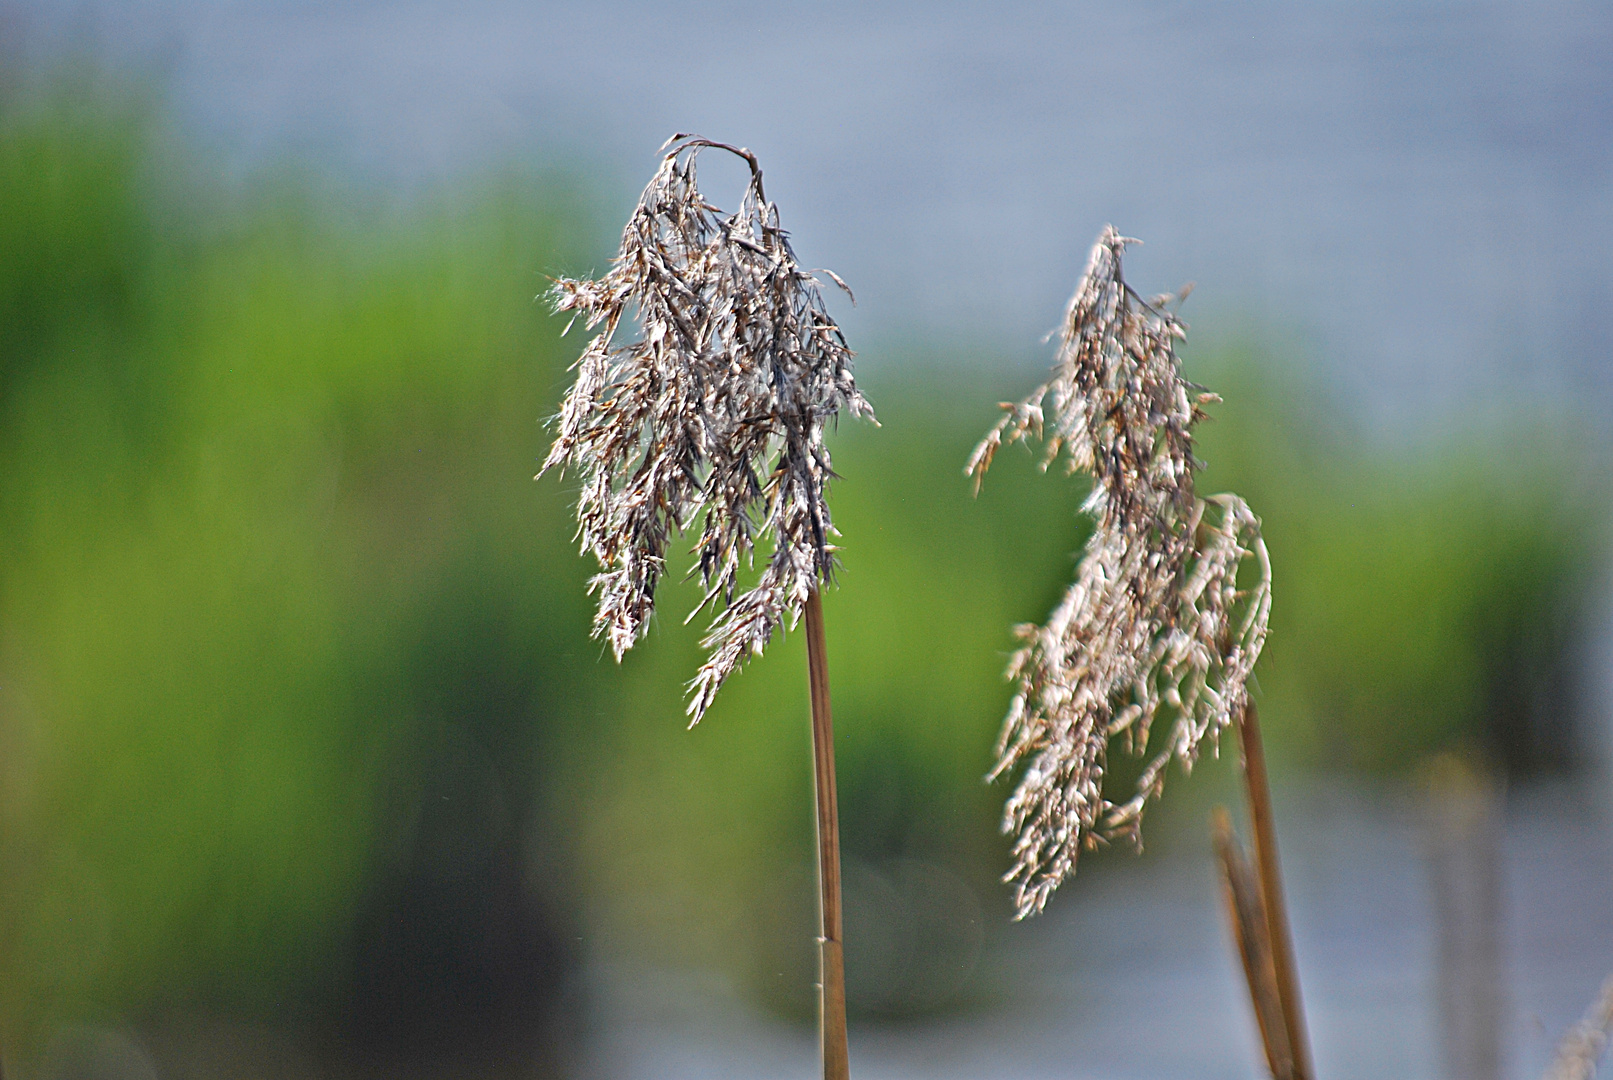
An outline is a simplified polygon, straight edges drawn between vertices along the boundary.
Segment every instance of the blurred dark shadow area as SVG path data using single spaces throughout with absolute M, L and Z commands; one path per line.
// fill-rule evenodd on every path
M 698 729 L 685 730 L 682 686 L 698 665 L 700 627 L 679 625 L 698 597 L 673 566 L 655 632 L 618 667 L 590 636 L 589 567 L 572 545 L 573 479 L 531 481 L 579 337 L 534 300 L 552 275 L 603 269 L 621 207 L 601 207 L 595 178 L 513 166 L 398 197 L 364 197 L 288 165 L 242 180 L 216 176 L 166 120 L 161 86 L 70 61 L 0 79 L 0 1054 L 13 1075 L 53 1080 L 129 1077 L 490 1077 L 598 1075 L 602 986 L 650 985 L 635 972 L 698 971 L 769 1022 L 805 1030 L 813 1007 L 813 849 L 804 655 L 794 634 L 735 679 Z M 1260 335 L 1191 343 L 1188 373 L 1226 398 L 1204 430 L 1205 490 L 1237 489 L 1264 518 L 1277 596 L 1258 694 L 1281 776 L 1403 782 L 1441 755 L 1458 755 L 1495 786 L 1598 769 L 1586 653 L 1605 610 L 1606 479 L 1572 411 L 1486 414 L 1436 442 L 1375 443 Z M 998 357 L 961 356 L 918 341 L 859 360 L 883 428 L 849 424 L 835 436 L 835 520 L 844 535 L 842 587 L 827 597 L 846 862 L 848 988 L 861 1035 L 980 1018 L 1033 992 L 1003 942 L 1052 940 L 1091 893 L 1083 876 L 1035 929 L 1010 928 L 997 821 L 1004 789 L 981 783 L 1009 692 L 1001 677 L 1012 624 L 1045 618 L 1084 538 L 1080 485 L 1007 451 L 977 499 L 961 473 L 972 443 L 1037 376 Z M 1228 770 L 1209 760 L 1161 808 L 1162 851 L 1195 843 Z M 1122 852 L 1082 868 L 1101 887 Z M 1136 767 L 1116 757 L 1110 780 L 1121 791 Z

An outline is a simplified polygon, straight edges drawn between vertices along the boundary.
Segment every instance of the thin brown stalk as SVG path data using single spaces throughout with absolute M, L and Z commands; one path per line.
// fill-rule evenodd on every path
M 1476 761 L 1448 752 L 1437 755 L 1424 771 L 1427 785 L 1427 856 L 1437 939 L 1435 976 L 1446 1074 L 1464 1080 L 1502 1080 L 1504 1021 L 1501 932 L 1500 787 L 1493 777 Z
M 1249 699 L 1238 724 L 1242 748 L 1242 769 L 1254 842 L 1258 880 L 1265 917 L 1278 999 L 1282 1013 L 1286 1038 L 1291 1049 L 1294 1080 L 1313 1080 L 1313 1071 L 1281 879 L 1270 791 L 1256 707 Z
M 1224 897 L 1231 927 L 1240 958 L 1269 1069 L 1274 1080 L 1290 1080 L 1293 1074 L 1293 1063 L 1274 974 L 1268 927 L 1257 880 L 1234 833 L 1227 808 L 1217 806 L 1212 813 L 1212 841 L 1223 871 Z
M 823 1080 L 847 1080 L 849 1073 L 842 933 L 841 874 L 833 733 L 824 626 L 819 590 L 813 589 L 805 602 L 814 759 L 814 771 L 820 895 L 820 1000 L 819 1021 Z

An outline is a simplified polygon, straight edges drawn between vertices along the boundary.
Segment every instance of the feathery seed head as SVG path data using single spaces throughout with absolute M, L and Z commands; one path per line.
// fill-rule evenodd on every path
M 965 470 L 977 486 L 1003 442 L 1045 440 L 1044 468 L 1063 454 L 1069 470 L 1091 473 L 1094 485 L 1084 508 L 1096 521 L 1074 581 L 1046 624 L 1015 629 L 1024 644 L 1012 657 L 1007 674 L 1017 687 L 1000 737 L 992 779 L 1024 766 L 1018 785 L 1005 806 L 1004 831 L 1015 834 L 1013 867 L 1004 879 L 1015 886 L 1019 918 L 1042 910 L 1052 891 L 1074 870 L 1080 851 L 1120 837 L 1140 846 L 1142 810 L 1163 788 L 1166 767 L 1173 758 L 1190 770 L 1203 744 L 1240 717 L 1247 699 L 1246 683 L 1265 640 L 1270 604 L 1270 568 L 1258 520 L 1237 495 L 1196 496 L 1191 431 L 1215 398 L 1183 380 L 1174 344 L 1186 331 L 1171 309 L 1188 291 L 1144 301 L 1124 282 L 1120 258 L 1130 241 L 1107 226 L 1094 247 L 1086 270 L 1067 309 L 1052 377 L 1018 404 L 1004 404 L 1005 415 L 974 451 Z M 1118 804 L 1104 797 L 1103 782 L 1109 739 L 1122 735 L 1130 753 L 1147 754 L 1154 720 L 1163 713 L 1172 722 L 1167 740 L 1146 763 L 1133 796 Z M 1259 580 L 1240 591 L 1238 572 L 1252 555 Z
M 600 597 L 593 632 L 609 642 L 618 660 L 646 632 L 671 535 L 698 525 L 694 568 L 707 594 L 690 619 L 709 605 L 718 611 L 703 644 L 711 653 L 691 684 L 690 716 L 698 723 L 725 679 L 787 623 L 794 624 L 810 591 L 832 574 L 835 535 L 825 497 L 832 473 L 823 431 L 842 406 L 873 420 L 872 409 L 854 384 L 850 349 L 824 305 L 818 280 L 798 265 L 774 204 L 765 200 L 759 163 L 748 150 L 679 134 L 663 146 L 663 160 L 629 220 L 611 270 L 597 280 L 559 279 L 549 293 L 555 309 L 598 330 L 573 368 L 578 373 L 556 419 L 558 434 L 539 474 L 570 467 L 582 475 L 578 514 L 580 544 L 602 567 L 589 586 Z M 727 216 L 704 200 L 696 185 L 696 158 L 704 147 L 732 152 L 749 164 L 750 179 L 737 211 Z M 759 535 L 770 537 L 773 549 L 754 587 L 740 592 L 740 570 L 751 565 Z M 618 341 L 621 322 L 630 314 L 640 329 L 631 341 Z

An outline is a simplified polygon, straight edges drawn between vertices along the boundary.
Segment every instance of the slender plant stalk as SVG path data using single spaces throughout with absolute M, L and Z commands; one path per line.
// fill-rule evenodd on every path
M 1230 923 L 1239 953 L 1272 1080 L 1291 1080 L 1293 1065 L 1273 968 L 1268 927 L 1257 880 L 1234 833 L 1230 816 L 1225 807 L 1217 806 L 1212 813 L 1212 840 L 1223 870 L 1224 896 Z
M 821 600 L 818 590 L 811 591 L 805 605 L 813 738 L 815 794 L 820 892 L 820 996 L 819 1021 L 823 1080 L 847 1080 L 849 1074 L 842 934 L 841 873 L 833 733 L 825 638 Z
M 1257 873 L 1279 1003 L 1281 1007 L 1286 1037 L 1292 1056 L 1292 1077 L 1296 1080 L 1310 1080 L 1314 1078 L 1282 886 L 1270 792 L 1256 707 L 1251 699 L 1243 711 L 1238 727 L 1242 746 L 1242 769 L 1254 842 Z
M 1502 1002 L 1501 911 L 1499 789 L 1485 770 L 1460 755 L 1448 752 L 1436 756 L 1426 769 L 1428 808 L 1428 850 L 1432 904 L 1437 932 L 1436 986 L 1446 1074 L 1464 1080 L 1500 1080 L 1503 1074 L 1504 1007 Z

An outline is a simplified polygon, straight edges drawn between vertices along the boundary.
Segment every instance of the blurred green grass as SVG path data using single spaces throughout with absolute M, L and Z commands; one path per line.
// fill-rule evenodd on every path
M 511 909 L 468 920 L 485 931 L 573 901 L 545 881 L 529 835 L 560 789 L 554 736 L 595 707 L 582 569 L 570 552 L 560 494 L 529 479 L 562 362 L 556 326 L 532 300 L 546 272 L 580 257 L 586 216 L 556 184 L 514 174 L 426 199 L 405 218 L 322 216 L 301 193 L 267 181 L 221 221 L 187 221 L 142 125 L 73 85 L 13 106 L 0 124 L 0 312 L 0 521 L 0 691 L 6 764 L 0 877 L 3 1031 L 8 1048 L 35 1049 L 62 1018 L 188 1006 L 275 1013 L 289 1000 L 334 1011 L 345 1001 L 389 1000 L 357 928 L 392 878 L 426 889 L 461 872 L 496 894 L 495 860 L 517 870 L 515 902 L 471 895 L 465 902 Z M 500 962 L 555 979 L 566 915 L 544 929 L 555 941 L 515 939 L 463 981 L 474 991 Z M 423 956 L 492 947 L 456 937 L 450 909 L 412 947 Z M 477 794 L 498 816 L 438 824 L 443 801 Z M 432 768 L 455 753 L 474 762 L 439 795 Z
M 679 625 L 696 593 L 670 585 L 655 632 L 617 668 L 588 636 L 587 567 L 571 546 L 570 481 L 530 481 L 577 343 L 532 298 L 551 273 L 603 266 L 613 225 L 565 178 L 508 169 L 384 212 L 334 210 L 317 180 L 279 178 L 227 189 L 161 135 L 151 98 L 72 82 L 0 105 L 0 980 L 0 1045 L 27 1058 L 69 1022 L 195 1010 L 393 1038 L 445 1015 L 443 1039 L 478 1037 L 476 1023 L 559 1002 L 585 950 L 619 961 L 717 966 L 782 1013 L 806 1014 L 812 978 L 811 800 L 804 656 L 793 634 L 733 681 L 697 730 L 683 729 L 684 684 L 697 665 L 699 628 Z M 1560 417 L 1521 417 L 1437 445 L 1384 449 L 1329 414 L 1323 397 L 1255 345 L 1190 350 L 1189 374 L 1224 393 L 1201 445 L 1206 489 L 1238 489 L 1264 518 L 1277 578 L 1271 640 L 1259 674 L 1264 721 L 1282 767 L 1402 771 L 1441 748 L 1473 746 L 1520 771 L 1569 765 L 1577 653 L 1606 551 L 1600 486 Z M 995 878 L 1006 858 L 995 824 L 1004 789 L 981 783 L 1009 688 L 1000 680 L 1012 623 L 1042 619 L 1065 586 L 1083 536 L 1080 484 L 1008 452 L 975 499 L 961 467 L 1000 399 L 1019 397 L 1038 375 L 919 348 L 862 358 L 861 372 L 884 427 L 847 423 L 835 437 L 834 513 L 844 536 L 842 586 L 826 598 L 849 899 L 848 963 L 855 1009 L 875 1019 L 955 1007 L 983 994 L 975 962 L 1007 910 Z

